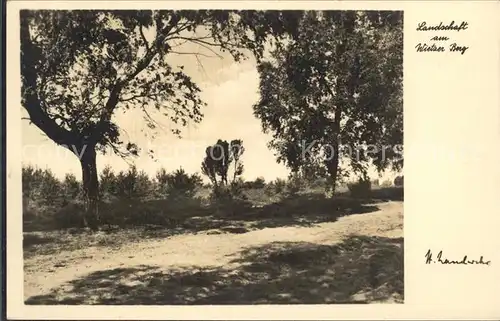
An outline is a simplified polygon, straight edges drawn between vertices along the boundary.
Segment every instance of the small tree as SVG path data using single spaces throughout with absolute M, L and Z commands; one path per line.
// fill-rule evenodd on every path
M 116 180 L 117 194 L 118 197 L 127 199 L 128 200 L 138 200 L 146 197 L 150 194 L 152 185 L 150 179 L 144 171 L 138 171 L 135 165 L 132 165 L 127 172 L 121 171 L 118 175 Z
M 66 174 L 64 180 L 62 184 L 65 196 L 65 199 L 73 200 L 77 199 L 80 195 L 81 189 L 81 185 L 74 174 Z
M 175 197 L 179 196 L 184 197 L 193 197 L 196 192 L 196 189 L 202 185 L 202 179 L 197 173 L 189 175 L 181 168 L 169 174 L 162 168 L 157 172 L 156 177 L 160 190 L 160 194 L 167 194 L 168 197 Z
M 43 174 L 41 169 L 29 165 L 22 168 L 22 186 L 23 196 L 29 199 L 33 199 L 37 197 L 40 190 L 40 185 L 42 184 L 42 180 Z
M 287 183 L 286 190 L 287 188 L 287 193 L 291 196 L 297 195 L 300 191 L 304 190 L 306 185 L 306 182 L 303 176 L 299 173 L 291 173 L 289 177 Z
M 99 188 L 101 197 L 108 196 L 108 197 L 112 195 L 115 196 L 117 195 L 117 178 L 111 167 L 108 164 L 102 171 L 100 175 L 100 182 Z
M 346 184 L 349 190 L 352 197 L 359 198 L 365 198 L 369 197 L 371 189 L 371 183 L 370 179 L 366 176 L 362 177 L 359 177 L 357 181 L 350 183 Z
M 284 179 L 280 178 L 276 178 L 275 180 L 268 183 L 266 187 L 266 193 L 269 195 L 275 195 L 283 193 L 285 191 L 287 183 Z
M 42 179 L 39 192 L 41 199 L 43 205 L 53 206 L 57 204 L 57 202 L 62 200 L 62 190 L 63 190 L 61 182 L 55 177 L 51 170 L 45 169 L 42 173 Z
M 391 180 L 387 179 L 382 182 L 381 187 L 385 187 L 385 188 L 393 186 L 392 185 L 392 184 Z
M 205 157 L 201 165 L 202 173 L 208 177 L 212 183 L 214 188 L 217 189 L 220 187 L 228 186 L 232 182 L 236 182 L 243 173 L 244 167 L 241 158 L 244 152 L 244 148 L 240 139 L 233 140 L 229 143 L 219 139 L 215 145 L 207 147 Z M 228 181 L 228 174 L 231 168 L 232 170 L 231 181 Z
M 266 185 L 265 179 L 262 177 L 257 177 L 253 183 L 253 188 L 260 189 L 264 188 Z

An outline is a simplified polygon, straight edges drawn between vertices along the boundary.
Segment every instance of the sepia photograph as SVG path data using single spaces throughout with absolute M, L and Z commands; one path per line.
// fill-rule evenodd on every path
M 23 9 L 18 11 L 20 48 L 20 107 L 21 120 L 23 293 L 25 305 L 237 305 L 405 303 L 404 263 L 403 34 L 403 10 L 171 10 Z

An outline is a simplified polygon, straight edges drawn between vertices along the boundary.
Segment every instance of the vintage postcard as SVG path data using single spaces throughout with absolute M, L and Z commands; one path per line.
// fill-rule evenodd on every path
M 465 318 L 498 319 L 500 283 L 500 209 L 497 198 L 500 193 L 500 9 L 499 1 L 177 1 L 11 1 L 7 3 L 7 216 L 7 318 L 12 319 L 79 319 L 221 319 L 354 319 Z

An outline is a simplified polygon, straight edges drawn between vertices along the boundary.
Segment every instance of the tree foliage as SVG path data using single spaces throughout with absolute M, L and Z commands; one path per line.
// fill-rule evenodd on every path
M 116 193 L 116 176 L 111 166 L 107 165 L 103 168 L 103 169 L 100 174 L 100 182 L 99 187 L 101 196 L 108 195 L 115 195 Z
M 371 163 L 380 171 L 390 166 L 398 169 L 403 165 L 398 148 L 402 143 L 403 126 L 402 117 L 402 59 L 403 51 L 402 12 L 308 11 L 299 21 L 297 34 L 282 46 L 278 46 L 272 51 L 270 59 L 259 64 L 260 82 L 260 99 L 254 106 L 254 114 L 261 120 L 264 131 L 274 134 L 269 147 L 277 151 L 278 161 L 283 162 L 295 172 L 302 171 L 309 176 L 313 173 L 328 173 L 334 186 L 338 178 L 348 174 L 348 168 L 362 176 L 366 175 L 367 168 Z
M 57 204 L 61 197 L 64 190 L 65 182 L 61 183 L 49 169 L 42 169 L 31 166 L 24 166 L 22 170 L 22 179 L 23 197 L 30 199 L 37 199 L 41 200 L 40 204 L 46 206 L 53 206 Z
M 136 200 L 143 199 L 151 195 L 152 189 L 152 184 L 147 174 L 143 171 L 139 171 L 135 165 L 133 165 L 126 171 L 120 171 L 116 177 L 116 194 L 119 198 L 129 200 Z
M 160 193 L 169 197 L 192 197 L 195 195 L 197 188 L 202 185 L 202 179 L 197 173 L 191 174 L 187 174 L 184 169 L 181 168 L 171 173 L 167 173 L 165 169 L 161 168 L 156 174 L 156 179 L 159 185 Z
M 208 177 L 212 183 L 214 187 L 225 186 L 229 185 L 232 182 L 236 182 L 243 173 L 244 167 L 241 158 L 245 150 L 241 140 L 237 139 L 229 142 L 219 139 L 216 144 L 207 147 L 205 157 L 201 165 L 202 173 Z M 228 178 L 229 175 L 230 181 Z

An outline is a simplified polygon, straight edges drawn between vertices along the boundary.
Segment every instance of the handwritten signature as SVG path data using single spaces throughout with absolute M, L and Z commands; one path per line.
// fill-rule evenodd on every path
M 443 258 L 443 251 L 441 251 L 437 254 L 436 259 L 435 261 L 433 258 L 433 254 L 430 249 L 429 249 L 425 256 L 426 260 L 426 264 L 436 263 L 447 264 L 471 265 L 485 265 L 489 266 L 491 263 L 491 261 L 484 261 L 484 260 L 483 256 L 480 256 L 479 260 L 473 260 L 469 259 L 467 255 L 464 256 L 462 260 L 458 261 L 459 260 L 449 260 L 445 258 Z

